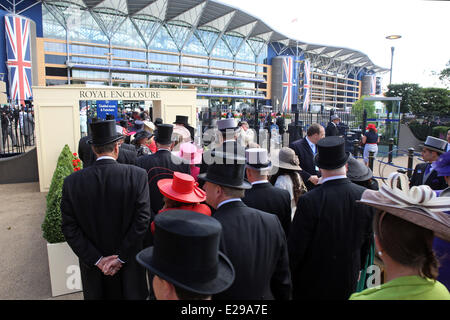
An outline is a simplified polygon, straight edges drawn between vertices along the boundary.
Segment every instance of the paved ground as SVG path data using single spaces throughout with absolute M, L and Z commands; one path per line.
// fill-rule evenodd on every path
M 38 300 L 47 299 L 70 300 L 82 299 L 82 293 L 78 293 L 52 298 L 51 292 L 46 242 L 42 237 L 41 225 L 44 219 L 46 204 L 46 193 L 40 193 L 38 183 L 26 183 L 22 184 L 16 184 L 0 185 L 0 251 L 2 255 L 0 262 L 0 299 L 9 299 Z M 408 162 L 406 157 L 394 158 L 394 164 L 406 167 Z M 380 176 L 384 166 L 376 162 L 374 168 L 374 176 Z M 396 168 L 386 166 L 383 176 L 387 176 L 389 172 L 396 171 Z M 418 162 L 415 158 L 414 165 Z
M 41 225 L 44 219 L 46 204 L 46 193 L 40 193 L 38 183 L 24 183 L 22 184 L 14 184 L 0 185 L 0 251 L 2 255 L 0 262 L 0 299 L 40 300 L 45 299 L 52 299 L 51 292 L 46 242 L 42 237 Z M 82 299 L 82 292 L 55 298 L 56 299 Z

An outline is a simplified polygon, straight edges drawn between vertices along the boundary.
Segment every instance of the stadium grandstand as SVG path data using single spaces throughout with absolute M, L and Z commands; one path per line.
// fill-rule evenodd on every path
M 101 85 L 140 88 L 196 88 L 199 105 L 211 108 L 242 110 L 243 106 L 265 105 L 272 106 L 272 111 L 291 112 L 296 108 L 308 111 L 314 103 L 326 108 L 347 109 L 362 96 L 380 94 L 380 75 L 389 70 L 375 65 L 366 54 L 352 49 L 307 43 L 286 37 L 258 18 L 244 11 L 216 1 L 193 0 L 0 0 L 0 41 L 11 44 L 0 48 L 0 69 L 7 84 L 8 99 L 21 103 L 32 100 L 32 86 L 44 86 L 78 84 L 93 86 Z M 32 49 L 29 53 L 16 58 L 27 49 Z

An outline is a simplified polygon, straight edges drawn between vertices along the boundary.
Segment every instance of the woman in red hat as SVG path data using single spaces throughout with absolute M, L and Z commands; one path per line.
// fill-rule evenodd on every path
M 206 200 L 206 192 L 199 188 L 197 183 L 191 175 L 179 172 L 174 172 L 173 179 L 162 179 L 157 182 L 159 190 L 164 197 L 164 207 L 157 213 L 159 214 L 171 210 L 187 210 L 196 212 L 211 216 L 211 211 L 208 205 L 200 203 Z M 152 222 L 151 228 L 152 234 L 154 231 L 154 222 Z
M 374 152 L 374 156 L 375 158 L 378 151 L 378 144 L 380 140 L 377 131 L 375 124 L 369 123 L 366 129 L 366 132 L 362 138 L 362 144 L 364 144 L 364 148 L 363 157 L 365 164 L 368 165 L 369 159 L 369 152 L 372 151 Z

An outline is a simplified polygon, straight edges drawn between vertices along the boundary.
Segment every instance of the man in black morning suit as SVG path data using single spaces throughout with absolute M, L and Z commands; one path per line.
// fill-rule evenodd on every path
M 325 136 L 339 136 L 339 131 L 338 127 L 340 120 L 339 116 L 335 115 L 332 115 L 331 117 L 331 121 L 330 121 L 325 130 Z
M 122 135 L 122 137 L 119 141 L 119 153 L 118 157 L 116 161 L 123 164 L 136 164 L 137 153 L 134 147 L 128 145 L 123 142 L 125 138 L 121 132 L 117 131 L 117 125 L 116 127 L 117 134 Z M 79 156 L 83 163 L 83 168 L 87 168 L 95 162 L 96 156 L 92 150 L 91 146 L 88 142 L 91 138 L 91 136 L 86 136 L 79 139 L 78 152 Z M 97 123 L 95 122 L 101 121 L 96 118 L 92 118 L 92 123 Z
M 231 261 L 235 269 L 236 278 L 231 287 L 219 294 L 213 296 L 213 299 L 228 300 L 240 300 L 283 299 L 290 299 L 291 283 L 288 259 L 286 238 L 283 229 L 277 216 L 246 206 L 241 200 L 244 195 L 244 190 L 252 187 L 244 178 L 245 164 L 223 164 L 212 164 L 208 166 L 207 174 L 199 174 L 199 179 L 205 181 L 203 188 L 206 192 L 206 202 L 216 210 L 213 216 L 221 223 L 223 230 L 219 248 Z M 246 160 L 236 157 L 235 160 Z
M 156 183 L 161 179 L 173 178 L 173 172 L 175 171 L 190 174 L 190 169 L 189 164 L 184 163 L 182 159 L 174 155 L 171 151 L 174 144 L 172 140 L 173 125 L 169 124 L 158 124 L 155 140 L 158 151 L 156 153 L 139 157 L 136 162 L 136 165 L 142 168 L 146 171 L 149 185 L 152 216 L 152 221 L 155 215 L 161 210 L 164 205 L 163 196 L 160 192 Z M 150 228 L 148 234 L 144 242 L 144 246 L 149 246 L 152 244 Z
M 367 255 L 373 237 L 372 226 L 373 211 L 370 207 L 357 203 L 366 188 L 353 183 L 346 177 L 346 165 L 349 155 L 345 150 L 344 138 L 333 136 L 322 139 L 317 143 L 318 151 L 315 162 L 322 172 L 321 184 L 300 197 L 297 206 L 297 210 L 293 219 L 288 240 L 289 259 L 293 285 L 293 299 L 304 299 L 347 300 L 355 290 L 359 274 Z
M 447 141 L 430 136 L 429 135 L 423 145 L 422 152 L 422 157 L 425 163 L 417 164 L 415 168 L 412 176 L 410 182 L 410 187 L 415 186 L 422 185 L 426 185 L 430 186 L 434 190 L 442 190 L 448 187 L 443 176 L 438 177 L 437 172 L 433 169 L 432 164 L 439 159 L 440 155 L 446 152 L 447 146 Z
M 289 147 L 294 150 L 298 157 L 300 162 L 300 166 L 302 169 L 299 173 L 308 190 L 312 190 L 319 180 L 319 171 L 313 160 L 316 153 L 316 145 L 319 140 L 325 137 L 325 131 L 323 127 L 316 123 L 310 125 L 307 131 L 307 135 L 305 138 L 297 140 L 291 143 Z
M 267 149 L 261 148 L 252 148 L 246 150 L 246 170 L 248 181 L 252 184 L 252 188 L 245 191 L 245 196 L 242 200 L 247 206 L 276 215 L 279 219 L 287 237 L 288 236 L 291 223 L 291 201 L 289 191 L 274 187 L 268 180 L 269 171 L 273 168 L 268 157 Z
M 61 203 L 62 221 L 62 231 L 68 244 L 79 258 L 82 283 L 84 294 L 84 299 L 145 299 L 148 295 L 148 291 L 144 268 L 137 263 L 135 256 L 143 247 L 143 238 L 149 227 L 150 217 L 150 204 L 147 178 L 144 170 L 135 166 L 120 164 L 116 161 L 119 151 L 118 141 L 122 138 L 116 133 L 114 121 L 103 121 L 91 124 L 92 137 L 90 141 L 97 156 L 96 161 L 89 167 L 72 174 L 64 180 Z

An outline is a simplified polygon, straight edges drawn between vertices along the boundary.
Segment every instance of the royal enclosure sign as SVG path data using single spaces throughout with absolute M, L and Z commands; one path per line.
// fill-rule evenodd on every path
M 138 90 L 100 90 L 96 89 L 94 90 L 80 90 L 80 99 L 94 100 L 99 99 L 105 100 L 128 99 L 160 99 L 160 91 Z

